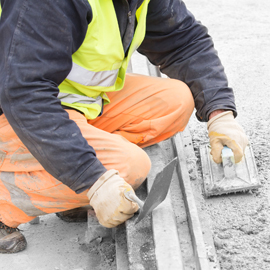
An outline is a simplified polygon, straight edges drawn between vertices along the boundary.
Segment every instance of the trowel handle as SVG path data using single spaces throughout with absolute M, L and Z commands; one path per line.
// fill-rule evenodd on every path
M 222 158 L 228 157 L 227 158 L 229 157 L 232 158 L 232 156 L 234 161 L 234 155 L 232 149 L 228 148 L 230 147 L 224 146 L 222 150 Z
M 125 191 L 124 194 L 127 199 L 138 204 L 140 208 L 142 208 L 144 204 L 144 202 L 137 197 L 132 191 Z
M 222 163 L 224 171 L 225 178 L 230 179 L 235 179 L 236 175 L 235 161 L 233 152 L 229 147 L 225 146 L 224 147 L 222 150 Z

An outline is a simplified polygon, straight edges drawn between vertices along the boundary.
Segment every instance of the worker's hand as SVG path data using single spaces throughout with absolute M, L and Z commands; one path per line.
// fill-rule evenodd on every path
M 87 194 L 90 201 L 90 205 L 94 208 L 99 223 L 105 227 L 110 228 L 114 227 L 124 222 L 128 219 L 132 217 L 139 208 L 137 204 L 125 198 L 124 193 L 126 191 L 130 191 L 134 192 L 131 186 L 124 179 L 119 176 L 118 171 L 114 170 L 109 170 L 100 177 L 90 189 Z
M 211 146 L 211 152 L 213 159 L 216 163 L 221 163 L 222 159 L 221 154 L 222 150 L 225 145 L 232 149 L 235 159 L 236 163 L 240 162 L 244 154 L 245 149 L 248 143 L 248 139 L 244 132 L 243 128 L 238 124 L 234 118 L 232 111 L 226 111 L 221 113 L 220 113 L 209 120 L 207 124 L 208 132 L 209 137 Z

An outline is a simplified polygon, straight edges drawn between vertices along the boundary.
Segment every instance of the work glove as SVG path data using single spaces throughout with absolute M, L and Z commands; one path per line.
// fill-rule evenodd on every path
M 134 193 L 133 189 L 124 179 L 120 177 L 118 171 L 112 169 L 103 174 L 94 184 L 90 189 L 87 194 L 90 201 L 90 205 L 94 208 L 99 223 L 105 227 L 110 228 L 115 227 L 133 216 L 136 211 L 138 211 L 139 207 L 136 203 L 132 202 L 125 197 L 124 192 L 126 191 L 130 191 Z
M 213 160 L 217 163 L 221 163 L 222 159 L 221 155 L 223 147 L 227 146 L 232 149 L 236 163 L 240 162 L 244 154 L 248 141 L 247 137 L 244 132 L 243 128 L 238 124 L 234 118 L 232 111 L 226 111 L 215 116 L 208 121 L 207 125 L 211 148 L 211 153 Z

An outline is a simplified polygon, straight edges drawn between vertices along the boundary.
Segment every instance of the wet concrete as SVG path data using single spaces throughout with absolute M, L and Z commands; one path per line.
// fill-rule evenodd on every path
M 229 85 L 234 88 L 238 113 L 237 121 L 242 125 L 249 137 L 254 153 L 262 187 L 258 190 L 251 193 L 226 195 L 205 200 L 201 202 L 201 207 L 205 209 L 211 217 L 215 243 L 222 270 L 235 269 L 233 270 L 270 269 L 269 255 L 270 239 L 269 193 L 270 163 L 270 137 L 269 133 L 270 121 L 270 87 L 268 83 L 270 65 L 269 61 L 270 57 L 270 2 L 264 1 L 255 2 L 250 0 L 209 1 L 203 0 L 199 2 L 195 0 L 187 0 L 187 5 L 201 22 L 208 26 L 209 31 L 213 38 L 228 77 Z M 208 141 L 205 124 L 200 124 L 193 116 L 190 122 L 190 127 L 196 152 L 199 158 L 199 145 Z M 201 170 L 199 173 L 199 180 L 193 184 L 198 190 L 202 182 Z M 201 165 L 199 160 L 198 165 Z

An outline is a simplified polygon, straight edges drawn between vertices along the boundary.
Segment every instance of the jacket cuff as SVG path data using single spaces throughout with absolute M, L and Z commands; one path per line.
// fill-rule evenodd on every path
M 78 194 L 88 189 L 104 174 L 107 170 L 97 158 L 96 161 L 89 166 L 82 174 L 75 183 L 74 183 L 69 187 L 73 190 Z
M 110 177 L 116 174 L 118 174 L 120 173 L 116 170 L 112 169 L 108 171 L 103 174 L 93 185 L 90 189 L 87 194 L 87 197 L 89 198 L 89 202 L 90 201 L 95 192 L 108 180 L 110 179 Z
M 221 113 L 220 113 L 212 118 L 207 122 L 207 129 L 209 129 L 210 125 L 216 120 L 220 118 L 228 115 L 228 117 L 232 117 L 232 119 L 234 119 L 233 114 L 233 112 L 231 111 L 226 111 Z

